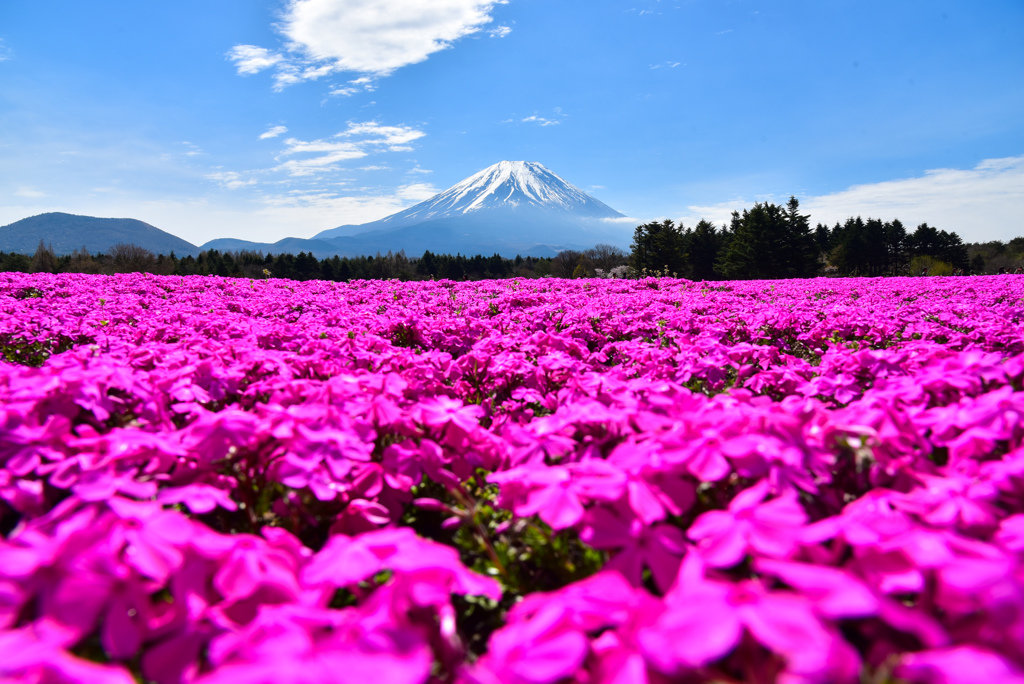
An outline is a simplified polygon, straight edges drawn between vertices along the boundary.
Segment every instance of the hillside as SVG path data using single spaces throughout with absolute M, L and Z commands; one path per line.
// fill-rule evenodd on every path
M 51 212 L 23 219 L 0 228 L 0 251 L 33 254 L 41 241 L 51 246 L 57 255 L 68 254 L 83 247 L 90 253 L 105 252 L 116 243 L 132 243 L 158 254 L 168 254 L 173 251 L 177 256 L 196 255 L 200 252 L 198 247 L 178 237 L 139 220 L 127 218 L 101 218 L 56 212 Z

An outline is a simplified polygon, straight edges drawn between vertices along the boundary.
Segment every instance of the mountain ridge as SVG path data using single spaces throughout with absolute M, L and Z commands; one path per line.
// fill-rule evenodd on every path
M 0 250 L 28 254 L 34 253 L 40 241 L 52 246 L 55 254 L 63 256 L 83 247 L 90 253 L 106 252 L 116 243 L 132 243 L 156 253 L 168 254 L 173 251 L 177 256 L 198 255 L 200 248 L 176 236 L 137 219 L 127 218 L 103 218 L 70 214 L 62 212 L 48 212 L 16 221 L 0 228 Z

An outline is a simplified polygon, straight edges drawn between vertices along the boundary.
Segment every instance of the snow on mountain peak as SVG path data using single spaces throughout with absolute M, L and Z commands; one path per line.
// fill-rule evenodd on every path
M 412 221 L 428 221 L 486 210 L 529 208 L 596 218 L 614 218 L 622 215 L 564 180 L 538 162 L 518 161 L 501 161 L 467 178 L 441 193 L 415 206 L 380 221 L 381 224 L 406 224 Z

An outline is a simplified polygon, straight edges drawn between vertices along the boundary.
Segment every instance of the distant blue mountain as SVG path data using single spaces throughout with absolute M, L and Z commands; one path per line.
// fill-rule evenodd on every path
M 101 218 L 52 212 L 23 219 L 0 228 L 0 251 L 33 254 L 41 241 L 51 246 L 57 255 L 67 254 L 84 247 L 89 253 L 105 252 L 118 243 L 131 243 L 149 250 L 156 254 L 168 254 L 173 251 L 176 256 L 197 255 L 200 251 L 198 247 L 180 238 L 139 220 L 127 218 Z

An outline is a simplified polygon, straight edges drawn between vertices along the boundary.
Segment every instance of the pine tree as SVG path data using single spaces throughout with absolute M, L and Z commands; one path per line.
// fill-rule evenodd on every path
M 691 277 L 695 280 L 709 280 L 716 279 L 715 263 L 722 246 L 722 236 L 711 222 L 701 219 L 694 228 L 689 242 L 688 259 Z
M 789 267 L 786 253 L 789 241 L 789 229 L 786 211 L 780 206 L 768 202 L 755 204 L 752 209 L 743 211 L 742 216 L 734 213 L 732 238 L 722 252 L 716 264 L 717 269 L 723 277 L 731 279 L 765 279 L 786 277 Z
M 782 246 L 782 252 L 784 272 L 779 274 L 785 277 L 809 277 L 817 274 L 819 263 L 817 245 L 809 224 L 809 215 L 799 214 L 799 203 L 795 196 L 790 196 L 785 213 L 785 222 L 786 226 L 784 242 Z
M 686 251 L 688 235 L 682 225 L 677 226 L 672 220 L 666 220 L 660 223 L 654 222 L 639 226 L 635 229 L 630 258 L 630 264 L 638 273 L 647 272 L 685 273 L 687 265 Z

